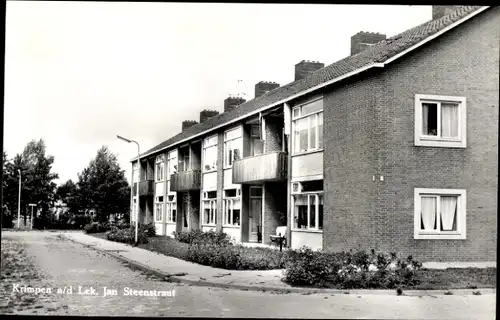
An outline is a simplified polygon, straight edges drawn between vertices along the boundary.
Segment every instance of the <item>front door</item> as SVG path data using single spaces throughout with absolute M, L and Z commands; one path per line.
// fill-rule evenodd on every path
M 262 186 L 254 187 L 253 185 L 250 189 L 250 194 L 249 217 L 249 242 L 262 242 Z

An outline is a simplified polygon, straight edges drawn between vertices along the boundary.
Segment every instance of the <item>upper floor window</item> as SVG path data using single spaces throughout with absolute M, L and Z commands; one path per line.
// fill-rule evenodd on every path
M 133 169 L 132 167 L 133 173 L 133 183 L 135 183 L 139 181 L 140 170 L 139 169 L 139 162 L 134 162 L 133 165 Z
M 178 156 L 178 170 L 179 172 L 184 171 L 188 171 L 190 167 L 190 147 L 189 145 L 178 149 L 180 150 L 179 151 Z
M 262 154 L 264 150 L 264 142 L 262 139 L 261 135 L 261 131 L 262 127 L 261 124 L 252 124 L 250 127 L 250 146 L 251 156 Z
M 204 140 L 203 145 L 203 171 L 207 172 L 208 171 L 212 171 L 217 169 L 217 163 L 218 137 L 219 136 L 215 135 Z
M 293 227 L 294 229 L 315 230 L 323 230 L 323 180 L 314 180 L 316 181 L 294 182 L 292 184 L 292 193 Z
M 323 148 L 323 98 L 298 106 L 293 109 L 292 117 L 293 129 L 293 154 L 316 150 L 319 150 Z
M 415 193 L 414 206 L 415 210 L 414 215 L 414 239 L 466 239 L 466 191 L 462 189 L 437 189 L 415 188 Z
M 158 181 L 163 181 L 164 179 L 164 170 L 165 162 L 164 155 L 160 155 L 156 157 L 155 174 L 155 179 L 158 183 Z
M 169 180 L 170 180 L 171 175 L 177 173 L 177 164 L 178 166 L 177 159 L 177 150 L 175 150 L 170 152 L 169 151 L 167 158 L 167 175 L 166 179 Z
M 415 99 L 415 146 L 445 147 L 466 148 L 466 98 L 464 97 L 425 95 L 416 94 Z
M 241 153 L 242 149 L 242 131 L 240 126 L 238 128 L 227 131 L 224 134 L 224 168 L 228 168 L 232 167 L 234 160 L 240 159 L 242 155 Z

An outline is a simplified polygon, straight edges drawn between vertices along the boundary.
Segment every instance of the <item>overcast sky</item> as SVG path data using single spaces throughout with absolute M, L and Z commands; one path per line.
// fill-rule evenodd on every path
M 44 138 L 48 153 L 55 156 L 54 171 L 60 175 L 60 182 L 75 178 L 105 144 L 116 154 L 130 181 L 130 161 L 137 153 L 136 146 L 116 140 L 116 133 L 138 141 L 141 146 L 141 153 L 180 132 L 182 120 L 199 120 L 199 111 L 206 108 L 222 111 L 224 99 L 230 94 L 238 94 L 238 79 L 244 80 L 240 90 L 248 100 L 254 97 L 254 84 L 260 81 L 275 81 L 282 85 L 294 80 L 294 65 L 302 60 L 315 60 L 329 64 L 350 55 L 350 37 L 359 31 L 379 32 L 391 36 L 431 19 L 431 6 L 382 6 L 271 4 L 212 4 L 85 2 L 7 2 L 6 17 L 4 146 L 10 158 L 22 151 L 28 140 Z

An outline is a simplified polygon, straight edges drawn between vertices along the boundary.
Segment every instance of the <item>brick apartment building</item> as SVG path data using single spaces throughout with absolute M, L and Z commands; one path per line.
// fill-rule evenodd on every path
M 288 243 L 293 249 L 302 246 L 326 250 L 373 249 L 402 252 L 423 260 L 452 261 L 496 260 L 497 216 L 500 7 L 434 6 L 432 20 L 390 38 L 377 33 L 360 32 L 351 38 L 351 55 L 326 67 L 320 62 L 303 61 L 295 66 L 295 81 L 283 86 L 272 82 L 259 82 L 255 87 L 255 98 L 249 101 L 233 97 L 224 100 L 224 113 L 211 110 L 201 111 L 200 122 L 184 121 L 182 132 L 148 151 L 133 161 L 133 184 L 139 180 L 140 222 L 156 222 L 158 234 L 172 235 L 174 231 L 193 229 L 222 230 L 241 242 L 268 243 L 277 226 L 286 225 Z M 137 197 L 135 189 L 130 203 L 135 214 Z

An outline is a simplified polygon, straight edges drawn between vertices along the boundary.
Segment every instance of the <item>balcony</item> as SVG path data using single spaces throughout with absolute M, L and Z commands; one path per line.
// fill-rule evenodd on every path
M 190 170 L 188 171 L 182 171 L 171 175 L 170 185 L 171 191 L 183 191 L 200 190 L 201 182 L 201 170 Z
M 150 196 L 154 195 L 154 181 L 152 180 L 144 180 L 139 182 L 139 195 L 142 196 Z M 134 183 L 133 193 L 135 197 L 137 194 L 137 183 Z
M 271 153 L 267 153 L 241 159 L 234 161 L 232 169 L 232 181 L 236 184 L 247 184 L 260 183 L 266 181 L 283 181 L 287 179 L 287 153 L 283 152 L 273 152 Z

